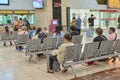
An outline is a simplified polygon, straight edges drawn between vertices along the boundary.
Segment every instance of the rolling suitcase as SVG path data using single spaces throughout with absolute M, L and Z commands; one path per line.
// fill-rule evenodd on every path
M 93 31 L 91 30 L 87 30 L 86 34 L 87 32 L 87 37 L 92 37 Z
M 58 61 L 54 61 L 53 64 L 53 71 L 57 72 L 60 71 L 60 63 Z M 47 59 L 47 70 L 49 70 L 49 56 L 50 58 L 51 54 L 46 54 L 46 59 L 47 57 L 46 61 Z

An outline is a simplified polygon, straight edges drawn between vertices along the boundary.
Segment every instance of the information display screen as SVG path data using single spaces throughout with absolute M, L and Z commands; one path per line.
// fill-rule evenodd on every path
M 33 0 L 33 7 L 36 9 L 40 8 L 40 9 L 44 7 L 44 5 L 43 0 Z
M 119 9 L 120 7 L 120 0 L 108 0 L 108 8 L 115 9 Z
M 9 5 L 9 0 L 0 0 L 0 5 Z

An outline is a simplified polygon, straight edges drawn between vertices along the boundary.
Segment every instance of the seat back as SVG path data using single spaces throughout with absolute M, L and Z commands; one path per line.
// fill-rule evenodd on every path
M 85 44 L 83 55 L 81 58 L 83 59 L 90 58 L 95 56 L 96 53 L 97 55 L 98 50 L 99 42 L 95 42 L 93 43 L 89 43 Z
M 116 40 L 114 45 L 114 49 L 116 52 L 120 52 L 120 39 L 119 39 L 117 40 Z
M 111 52 L 113 45 L 114 41 L 102 41 L 100 47 L 99 51 L 99 55 L 103 56 L 101 55 L 107 55 Z
M 80 55 L 81 53 L 82 47 L 83 45 L 81 43 L 80 45 L 68 46 L 66 49 L 65 55 L 64 58 L 63 64 L 74 61 L 75 60 L 79 60 Z
M 18 40 L 18 44 L 26 44 L 28 39 L 29 39 L 29 35 L 18 35 L 17 40 Z
M 55 38 L 48 37 L 50 38 L 45 38 L 43 42 L 44 47 L 42 47 L 46 50 L 55 49 Z
M 64 41 L 63 37 L 58 37 L 56 41 L 56 43 L 57 47 L 63 44 L 64 42 Z
M 81 44 L 83 37 L 83 35 L 77 35 L 72 37 L 72 42 L 75 44 Z
M 4 31 L 1 35 L 1 41 L 7 40 L 11 40 L 9 33 L 5 32 Z
M 51 33 L 44 33 L 48 36 L 46 37 L 53 37 L 53 34 Z
M 39 39 L 33 39 L 35 40 L 29 39 L 27 42 L 26 51 L 29 52 L 40 51 L 41 40 Z
M 12 40 L 17 40 L 18 34 L 18 32 L 17 31 L 13 31 L 11 37 Z

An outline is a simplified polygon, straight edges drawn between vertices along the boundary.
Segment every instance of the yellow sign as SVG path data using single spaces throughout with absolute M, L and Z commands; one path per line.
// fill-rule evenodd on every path
M 108 0 L 108 7 L 111 8 L 120 8 L 120 0 Z
M 28 14 L 30 12 L 26 11 L 14 11 L 15 14 Z
M 1 10 L 0 9 L 0 14 L 12 14 L 13 12 L 13 11 Z

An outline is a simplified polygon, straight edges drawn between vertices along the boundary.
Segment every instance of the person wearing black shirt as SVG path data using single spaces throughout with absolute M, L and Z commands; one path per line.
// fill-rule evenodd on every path
M 92 13 L 91 17 L 88 18 L 89 27 L 90 29 L 94 29 L 94 21 L 96 18 Z
M 100 42 L 99 47 L 98 45 L 98 49 L 99 49 L 102 41 L 106 41 L 107 39 L 103 34 L 103 29 L 99 27 L 99 28 L 96 29 L 96 33 L 98 36 L 93 39 L 93 42 Z

